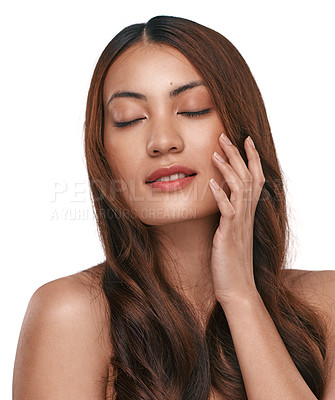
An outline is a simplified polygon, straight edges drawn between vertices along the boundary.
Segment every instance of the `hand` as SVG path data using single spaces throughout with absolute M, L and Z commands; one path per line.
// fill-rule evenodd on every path
M 211 258 L 211 269 L 215 295 L 219 303 L 224 304 L 230 299 L 251 294 L 257 293 L 253 272 L 253 228 L 255 211 L 265 180 L 259 156 L 250 137 L 245 140 L 244 145 L 248 161 L 248 167 L 245 163 L 236 147 L 230 143 L 229 139 L 223 134 L 219 138 L 220 146 L 228 158 L 229 163 L 213 155 L 214 164 L 222 174 L 231 192 L 229 198 L 224 190 L 212 178 L 209 185 L 216 200 L 221 214 L 219 226 L 214 234 Z

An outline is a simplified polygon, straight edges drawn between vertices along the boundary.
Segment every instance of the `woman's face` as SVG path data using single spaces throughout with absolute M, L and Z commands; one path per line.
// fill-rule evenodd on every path
M 104 108 L 105 112 L 104 143 L 108 161 L 117 178 L 119 188 L 131 209 L 141 221 L 151 225 L 160 225 L 168 223 L 212 216 L 218 212 L 218 208 L 208 185 L 210 178 L 214 177 L 228 192 L 227 186 L 212 161 L 212 154 L 216 151 L 227 160 L 219 145 L 218 138 L 224 130 L 223 125 L 217 113 L 209 91 L 203 82 L 202 78 L 183 54 L 174 48 L 166 45 L 140 44 L 129 49 L 118 58 L 109 69 L 104 85 Z

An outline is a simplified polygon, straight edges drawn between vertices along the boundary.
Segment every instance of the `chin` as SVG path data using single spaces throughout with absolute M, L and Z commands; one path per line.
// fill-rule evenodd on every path
M 189 221 L 211 217 L 220 213 L 216 203 L 210 207 L 206 209 L 197 207 L 174 207 L 166 207 L 144 208 L 140 210 L 136 210 L 135 213 L 140 220 L 144 223 L 148 225 L 152 225 L 156 226 Z
M 158 209 L 154 210 L 152 209 L 143 213 L 140 217 L 141 221 L 149 225 L 154 225 L 156 226 L 161 225 L 165 225 L 173 223 L 183 222 L 199 218 L 197 216 L 196 210 L 188 210 L 168 209 L 162 210 L 164 209 Z

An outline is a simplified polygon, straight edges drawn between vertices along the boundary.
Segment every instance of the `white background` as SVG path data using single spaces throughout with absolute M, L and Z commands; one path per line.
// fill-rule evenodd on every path
M 239 49 L 249 65 L 264 97 L 279 158 L 286 177 L 291 209 L 293 233 L 296 237 L 296 255 L 293 267 L 301 269 L 334 269 L 334 156 L 335 134 L 334 124 L 335 66 L 334 58 L 335 28 L 331 1 L 218 1 L 186 2 L 169 0 L 152 2 L 138 1 L 21 1 L 6 2 L 0 11 L 1 69 L 0 79 L 1 107 L 1 248 L 2 283 L 1 288 L 1 374 L 0 399 L 10 399 L 12 370 L 19 331 L 27 304 L 33 292 L 45 282 L 85 269 L 102 261 L 103 257 L 91 208 L 83 154 L 83 127 L 86 96 L 93 68 L 102 50 L 116 33 L 129 24 L 146 21 L 157 14 L 173 15 L 195 20 L 222 33 Z

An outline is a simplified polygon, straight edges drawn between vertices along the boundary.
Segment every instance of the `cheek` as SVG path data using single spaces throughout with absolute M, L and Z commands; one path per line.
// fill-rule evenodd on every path
M 222 155 L 224 155 L 219 143 L 219 137 L 221 133 L 225 131 L 222 123 L 216 113 L 209 119 L 204 121 L 203 124 L 199 125 L 199 129 L 192 132 L 192 138 L 193 142 L 197 147 L 201 149 L 201 152 L 205 152 L 211 156 L 215 151 Z
M 129 153 L 125 152 L 124 149 L 126 147 L 119 147 L 105 141 L 106 158 L 111 169 L 117 185 L 119 191 L 123 192 L 126 190 L 133 178 L 132 175 L 131 158 L 129 157 Z
M 108 135 L 107 133 L 104 143 L 104 147 L 106 152 L 107 160 L 115 175 L 120 175 L 126 178 L 131 170 L 136 168 L 135 164 L 136 160 L 134 156 L 136 153 L 136 148 L 132 142 L 128 139 L 119 135 Z

